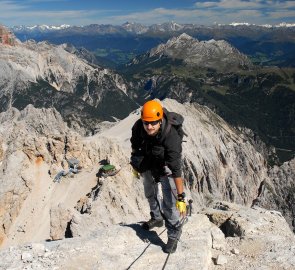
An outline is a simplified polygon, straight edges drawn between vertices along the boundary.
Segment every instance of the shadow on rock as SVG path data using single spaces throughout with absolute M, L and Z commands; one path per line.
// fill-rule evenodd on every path
M 137 236 L 143 241 L 150 244 L 157 245 L 163 247 L 165 246 L 165 244 L 159 236 L 160 235 L 167 229 L 163 229 L 163 230 L 158 236 L 157 232 L 153 231 L 148 231 L 142 228 L 142 226 L 141 226 L 143 222 L 139 222 L 141 223 L 127 224 L 125 224 L 121 223 L 120 226 L 129 227 L 135 230 Z

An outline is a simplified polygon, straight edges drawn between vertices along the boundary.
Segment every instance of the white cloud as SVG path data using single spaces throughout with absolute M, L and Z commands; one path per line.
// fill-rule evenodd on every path
M 1 1 L 0 4 L 1 15 L 2 15 L 6 12 L 9 11 L 7 12 L 14 11 L 20 11 L 26 9 L 23 6 L 16 3 L 12 1 Z
M 193 5 L 197 8 L 208 8 L 217 7 L 219 3 L 218 1 L 212 1 L 208 2 L 197 2 Z
M 221 0 L 221 1 L 201 2 L 197 2 L 195 3 L 195 7 L 200 8 L 210 8 L 229 9 L 244 9 L 259 8 L 263 7 L 261 1 L 251 1 L 233 0 Z
M 282 17 L 283 18 L 287 19 L 288 18 L 292 18 L 293 20 L 294 16 L 294 11 L 289 11 L 287 10 L 283 11 L 277 11 L 269 12 L 269 16 L 274 19 L 282 19 L 281 21 L 283 22 L 283 21 Z
M 203 2 L 197 2 L 193 5 L 197 8 L 205 8 L 226 9 L 278 9 L 276 8 L 284 9 L 295 8 L 295 1 L 289 1 L 267 0 L 248 0 L 250 1 L 242 0 L 211 0 L 213 1 Z
M 266 1 L 266 7 L 268 6 L 274 8 L 287 9 L 291 8 L 295 8 L 295 1 L 279 1 L 270 0 Z
M 18 4 L 12 1 L 0 1 L 0 23 L 8 26 L 19 25 L 32 25 L 41 24 L 56 25 L 65 24 L 76 25 L 89 24 L 94 23 L 94 17 L 99 18 L 107 11 L 101 10 L 67 10 L 63 11 L 37 10 L 31 10 L 24 6 L 22 3 Z M 43 1 L 41 0 L 30 0 L 33 1 Z M 49 0 L 54 1 L 56 0 Z
M 68 2 L 71 0 L 26 0 L 27 3 L 44 3 L 59 2 Z
M 139 22 L 144 24 L 159 23 L 170 21 L 175 21 L 181 23 L 192 23 L 197 22 L 195 18 L 200 18 L 206 15 L 207 12 L 196 10 L 179 10 L 160 8 L 144 12 L 140 12 L 132 13 L 126 15 L 114 16 L 111 17 L 111 21 L 115 21 L 117 23 L 122 23 L 128 21 L 134 21 Z

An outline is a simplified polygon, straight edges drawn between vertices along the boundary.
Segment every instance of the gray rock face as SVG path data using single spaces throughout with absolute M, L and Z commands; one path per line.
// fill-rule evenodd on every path
M 67 227 L 69 222 L 72 218 L 72 214 L 70 210 L 66 209 L 60 204 L 57 206 L 59 207 L 51 208 L 50 213 L 50 236 L 52 240 L 57 240 L 66 238 L 65 237 L 65 232 L 67 231 Z
M 187 182 L 187 186 L 195 200 L 202 202 L 209 202 L 217 198 L 223 200 L 227 200 L 242 204 L 251 205 L 253 200 L 257 197 L 259 184 L 267 177 L 267 171 L 265 159 L 255 149 L 250 143 L 246 136 L 234 129 L 228 126 L 224 120 L 223 120 L 206 107 L 200 106 L 191 106 L 187 105 L 181 106 L 177 106 L 177 102 L 170 100 L 166 107 L 183 115 L 185 119 L 184 125 L 184 129 L 187 135 L 184 139 L 183 150 L 184 175 Z
M 226 249 L 218 253 L 213 249 L 213 257 L 216 264 L 225 264 L 225 269 L 289 269 L 293 269 L 295 265 L 295 260 L 293 255 L 291 255 L 295 248 L 294 244 L 295 238 L 286 221 L 278 211 L 269 211 L 258 207 L 250 208 L 244 207 L 226 202 L 217 202 L 212 204 L 212 208 L 204 209 L 202 212 L 208 216 L 210 221 L 217 225 L 223 232 L 226 238 Z
M 2 140 L 1 148 L 2 150 L 2 158 L 0 161 L 1 170 L 0 175 L 1 188 L 0 193 L 0 209 L 4 209 L 4 213 L 1 212 L 1 221 L 3 225 L 0 230 L 0 237 L 2 242 L 12 226 L 20 211 L 26 198 L 34 191 L 34 187 L 39 185 L 40 177 L 39 167 L 43 162 L 50 163 L 54 159 L 62 161 L 64 145 L 60 148 L 58 146 L 68 130 L 60 115 L 53 109 L 36 109 L 29 105 L 26 109 L 21 112 L 13 108 L 4 113 L 0 113 L 0 132 Z M 51 143 L 55 145 L 55 149 L 50 148 Z M 28 170 L 32 165 L 35 171 Z
M 0 206 L 4 211 L 0 212 L 1 222 L 1 241 L 9 245 L 13 243 L 24 242 L 31 238 L 36 239 L 43 239 L 65 237 L 65 228 L 72 218 L 55 210 L 59 203 L 64 203 L 66 211 L 75 207 L 97 184 L 98 180 L 96 174 L 100 166 L 99 161 L 103 160 L 109 155 L 113 163 L 119 168 L 128 164 L 128 157 L 115 142 L 104 137 L 91 140 L 85 140 L 75 133 L 69 130 L 56 110 L 52 109 L 38 109 L 28 106 L 24 111 L 20 112 L 16 108 L 0 114 L 0 132 L 2 140 L 2 159 L 0 165 L 0 179 L 1 183 Z M 105 188 L 101 199 L 107 205 L 106 212 L 102 211 L 91 219 L 89 224 L 96 218 L 101 220 L 100 224 L 104 226 L 108 224 L 121 221 L 120 217 L 126 216 L 126 221 L 132 215 L 139 215 L 139 209 L 145 208 L 140 201 L 132 211 L 128 208 L 121 209 L 122 201 L 126 193 L 118 194 L 115 187 L 118 183 L 126 182 L 124 178 L 129 178 L 129 183 L 125 186 L 126 192 L 131 188 L 132 179 L 129 169 L 125 168 L 125 176 L 121 176 L 113 186 Z M 53 179 L 60 170 L 68 170 L 66 159 L 77 157 L 84 172 L 73 178 L 69 177 L 63 178 L 60 185 L 53 183 Z M 96 194 L 90 201 L 98 199 Z M 99 207 L 98 201 L 95 207 Z M 98 223 L 94 222 L 94 228 Z M 85 231 L 83 226 L 81 232 Z M 131 196 L 135 199 L 135 194 Z M 19 227 L 24 228 L 19 231 Z M 118 213 L 119 217 L 115 217 Z M 117 209 L 117 212 L 112 209 Z
M 295 185 L 294 181 L 295 177 L 295 159 L 293 159 L 287 162 L 286 162 L 280 166 L 274 166 L 269 172 L 269 181 L 263 182 L 260 189 L 260 193 L 256 201 L 256 205 L 269 209 L 275 209 L 282 212 L 290 226 L 295 232 Z
M 0 59 L 1 81 L 1 86 L 5 89 L 4 93 L 13 91 L 12 87 L 19 83 L 27 84 L 29 81 L 37 82 L 37 80 L 42 79 L 46 81 L 58 91 L 73 93 L 78 92 L 77 85 L 81 79 L 89 82 L 84 86 L 89 86 L 90 82 L 95 82 L 97 86 L 96 90 L 101 92 L 92 93 L 88 92 L 84 89 L 81 94 L 83 100 L 87 100 L 90 105 L 97 106 L 99 101 L 98 99 L 104 88 L 111 88 L 123 91 L 126 91 L 126 86 L 122 78 L 108 70 L 95 66 L 91 66 L 84 60 L 66 51 L 67 45 L 62 45 L 58 46 L 50 44 L 46 42 L 35 43 L 34 41 L 29 41 L 14 47 L 0 46 L 1 55 Z
M 67 51 L 68 46 L 64 44 L 58 46 L 50 44 L 46 42 L 35 43 L 34 41 L 28 41 L 25 43 L 20 43 L 15 46 L 2 46 L 0 43 L 0 96 L 1 112 L 13 107 L 23 110 L 28 104 L 32 104 L 36 107 L 55 108 L 60 112 L 64 120 L 82 134 L 94 131 L 97 123 L 103 120 L 114 121 L 114 118 L 121 118 L 127 116 L 129 112 L 137 107 L 135 103 L 126 93 L 127 87 L 123 78 L 109 69 L 105 69 L 90 63 L 83 59 Z M 116 103 L 111 102 L 115 99 Z

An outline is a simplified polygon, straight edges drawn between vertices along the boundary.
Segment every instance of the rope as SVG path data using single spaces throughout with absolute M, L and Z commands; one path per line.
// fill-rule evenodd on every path
M 187 222 L 188 219 L 186 215 L 184 218 L 183 216 L 179 223 L 179 230 L 175 240 L 174 241 L 172 246 L 172 250 L 175 244 L 179 239 L 180 233 L 181 235 L 183 225 Z M 157 196 L 156 187 L 156 183 L 153 177 L 153 183 L 154 193 L 155 199 L 157 203 L 160 210 L 160 212 L 162 216 L 165 221 L 171 224 L 165 216 L 163 212 L 161 210 L 161 206 Z M 132 262 L 126 270 L 129 270 L 140 258 L 146 251 L 151 244 L 150 242 L 144 249 L 140 255 Z M 166 266 L 169 259 L 171 253 L 169 253 L 166 258 L 166 259 L 162 268 L 162 270 L 164 270 Z M 191 216 L 192 202 L 194 201 L 190 200 L 189 201 L 189 216 Z M 167 228 L 165 228 L 159 235 L 159 236 L 165 232 Z M 173 196 L 176 198 L 176 195 L 171 191 Z
M 125 269 L 127 270 L 131 269 L 132 266 L 137 260 L 141 259 L 140 258 L 145 252 L 151 244 L 151 241 L 145 248 L 139 256 L 130 264 L 128 268 Z M 159 236 L 166 231 L 166 227 L 159 235 Z

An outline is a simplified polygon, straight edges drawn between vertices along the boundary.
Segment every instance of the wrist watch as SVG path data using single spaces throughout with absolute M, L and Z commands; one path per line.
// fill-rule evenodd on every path
M 184 191 L 183 193 L 177 195 L 177 200 L 180 201 L 184 201 L 185 195 Z

